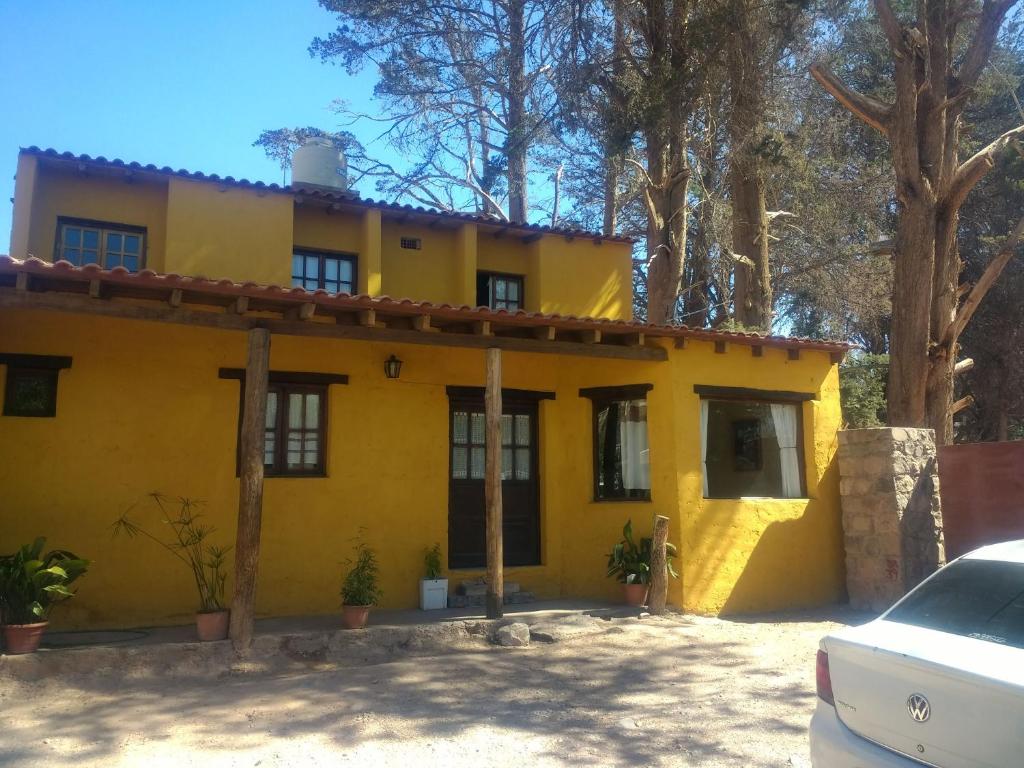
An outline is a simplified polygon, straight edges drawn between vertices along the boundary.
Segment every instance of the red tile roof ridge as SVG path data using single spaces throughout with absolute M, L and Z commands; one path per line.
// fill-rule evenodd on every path
M 202 276 L 161 273 L 148 269 L 133 273 L 121 266 L 106 270 L 96 264 L 76 266 L 66 261 L 48 262 L 32 255 L 22 261 L 0 253 L 0 272 L 23 272 L 85 281 L 100 278 L 115 284 L 172 288 L 231 296 L 244 296 L 258 299 L 274 293 L 274 300 L 293 301 L 297 304 L 310 302 L 340 309 L 370 309 L 413 314 L 430 314 L 457 320 L 489 320 L 525 326 L 553 325 L 574 330 L 588 329 L 625 331 L 656 336 L 680 336 L 713 340 L 730 340 L 790 347 L 814 348 L 839 351 L 855 348 L 856 344 L 840 341 L 689 327 L 685 325 L 659 325 L 637 320 L 583 317 L 538 312 L 497 310 L 484 307 L 455 306 L 411 299 L 361 294 L 331 294 L 321 289 L 314 291 L 252 281 L 239 282 L 226 278 L 213 279 Z

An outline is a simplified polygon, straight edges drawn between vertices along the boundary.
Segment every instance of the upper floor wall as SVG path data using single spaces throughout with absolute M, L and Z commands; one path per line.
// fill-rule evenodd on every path
M 625 320 L 632 319 L 631 245 L 628 241 L 569 233 L 552 233 L 453 215 L 407 210 L 354 199 L 329 198 L 285 188 L 260 186 L 64 156 L 54 156 L 29 150 L 21 152 L 17 172 L 10 254 L 16 258 L 60 259 L 171 273 L 406 298 L 430 302 Z

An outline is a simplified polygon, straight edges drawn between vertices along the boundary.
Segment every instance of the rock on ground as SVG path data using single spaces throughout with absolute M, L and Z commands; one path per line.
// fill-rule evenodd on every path
M 495 634 L 495 639 L 497 644 L 504 647 L 527 647 L 530 643 L 530 628 L 527 624 L 520 622 L 515 622 L 498 628 Z

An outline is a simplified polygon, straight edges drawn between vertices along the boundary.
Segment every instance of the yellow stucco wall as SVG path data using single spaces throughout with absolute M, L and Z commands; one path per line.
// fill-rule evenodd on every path
M 682 579 L 671 583 L 670 602 L 700 612 L 763 610 L 828 602 L 841 596 L 843 579 L 835 449 L 839 417 L 836 370 L 824 353 L 804 353 L 797 362 L 772 349 L 753 359 L 748 347 L 731 345 L 724 356 L 705 343 L 691 343 L 662 363 L 505 353 L 505 386 L 556 392 L 556 399 L 540 404 L 542 566 L 508 569 L 506 576 L 543 597 L 572 596 L 615 599 L 619 586 L 604 577 L 605 555 L 630 517 L 641 534 L 649 532 L 654 513 L 671 516 L 671 540 L 680 546 Z M 0 312 L 0 352 L 72 355 L 73 367 L 60 373 L 56 418 L 0 418 L 0 552 L 40 535 L 96 561 L 77 598 L 53 615 L 55 624 L 71 628 L 187 622 L 195 605 L 187 571 L 148 542 L 111 539 L 109 525 L 121 512 L 154 490 L 204 499 L 221 541 L 232 542 L 237 504 L 235 461 L 239 382 L 218 379 L 217 368 L 244 366 L 246 341 L 241 333 L 145 322 L 8 310 Z M 438 541 L 447 549 L 448 404 L 445 385 L 483 385 L 484 353 L 477 350 L 274 336 L 271 369 L 347 373 L 351 383 L 330 386 L 327 478 L 267 478 L 257 608 L 259 615 L 336 612 L 343 562 L 360 527 L 380 555 L 385 607 L 414 607 L 424 548 Z M 700 490 L 699 401 L 692 389 L 698 383 L 806 391 L 820 397 L 804 406 L 809 500 L 703 501 Z M 578 394 L 579 387 L 653 383 L 649 396 L 652 502 L 593 503 L 592 499 L 591 402 Z M 393 352 L 405 361 L 399 381 L 385 380 L 381 362 Z M 473 574 L 462 571 L 450 575 L 456 582 Z
M 570 315 L 627 319 L 632 317 L 630 245 L 547 234 L 537 240 L 510 229 L 501 233 L 448 219 L 432 227 L 428 222 L 352 203 L 337 207 L 311 201 L 297 202 L 292 194 L 248 188 L 211 180 L 204 181 L 137 172 L 129 181 L 109 170 L 79 168 L 26 153 L 19 157 L 11 246 L 11 254 L 21 259 L 30 254 L 51 260 L 58 215 L 147 227 L 146 266 L 155 271 L 289 285 L 293 245 L 356 253 L 359 257 L 358 292 L 459 305 L 476 303 L 476 270 L 495 271 L 524 275 L 527 310 Z M 401 249 L 401 237 L 420 237 L 422 250 Z
M 53 259 L 58 217 L 62 216 L 146 227 L 146 243 L 145 266 L 156 271 L 165 271 L 165 240 L 167 228 L 167 184 L 139 179 L 129 181 L 116 177 L 105 177 L 39 167 L 35 175 L 31 206 L 23 206 L 17 195 L 31 193 L 20 184 L 16 186 L 15 230 L 21 230 L 27 221 L 27 248 L 20 254 L 16 246 L 11 254 L 22 259 L 29 254 L 48 261 Z
M 282 285 L 290 284 L 293 237 L 293 200 L 287 196 L 212 183 L 170 178 L 167 211 L 166 271 L 181 274 L 252 281 Z

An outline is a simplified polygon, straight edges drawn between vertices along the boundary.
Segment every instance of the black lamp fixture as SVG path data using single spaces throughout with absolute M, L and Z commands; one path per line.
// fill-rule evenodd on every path
M 398 379 L 399 377 L 403 361 L 398 358 L 392 353 L 384 362 L 384 368 L 385 374 L 388 379 Z

